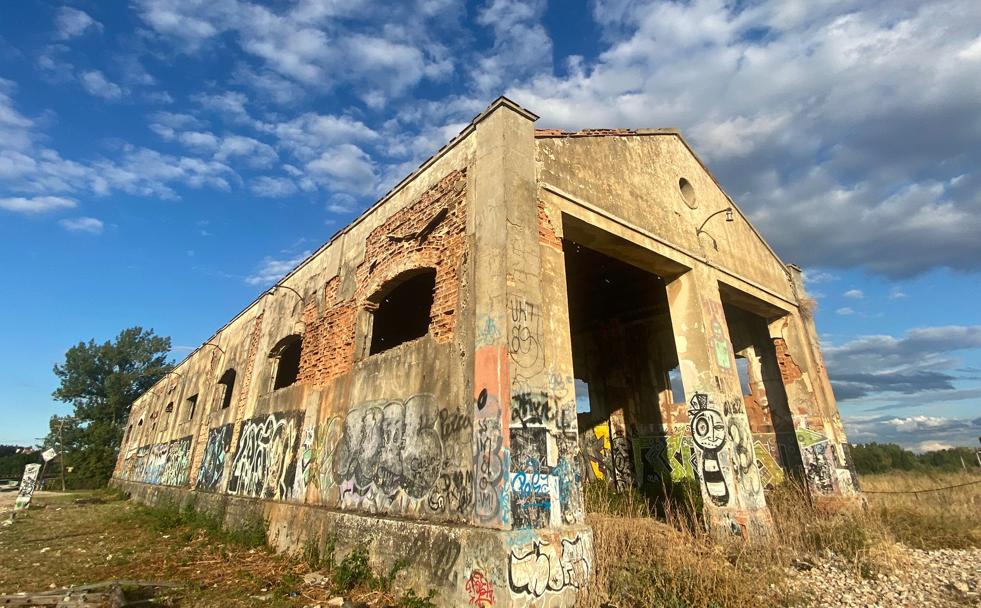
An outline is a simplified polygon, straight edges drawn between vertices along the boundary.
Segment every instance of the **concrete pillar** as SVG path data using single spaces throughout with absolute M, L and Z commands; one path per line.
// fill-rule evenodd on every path
M 684 390 L 689 407 L 690 427 L 706 517 L 711 527 L 718 532 L 751 536 L 767 533 L 772 523 L 765 501 L 760 475 L 756 465 L 753 442 L 740 388 L 740 384 L 717 281 L 711 268 L 698 266 L 667 283 L 668 301 Z
M 473 570 L 501 591 L 496 597 L 496 606 L 556 605 L 575 605 L 576 597 L 588 582 L 593 558 L 591 530 L 582 522 L 582 491 L 559 447 L 568 453 L 576 435 L 575 403 L 567 319 L 562 334 L 552 335 L 564 319 L 562 309 L 546 316 L 542 277 L 542 254 L 538 236 L 537 186 L 535 168 L 534 115 L 501 98 L 476 120 L 474 284 L 473 293 L 475 313 L 474 392 L 474 526 L 500 530 L 501 546 L 506 549 L 501 570 L 489 565 Z M 555 270 L 555 256 L 550 254 L 546 267 Z M 565 307 L 564 295 L 558 306 Z
M 817 497 L 848 497 L 857 495 L 858 484 L 848 449 L 847 440 L 820 351 L 819 343 L 813 320 L 806 312 L 797 311 L 771 323 L 769 327 L 794 423 L 795 433 L 802 458 L 805 478 L 812 494 Z M 797 294 L 805 294 L 799 269 L 790 266 L 792 281 Z

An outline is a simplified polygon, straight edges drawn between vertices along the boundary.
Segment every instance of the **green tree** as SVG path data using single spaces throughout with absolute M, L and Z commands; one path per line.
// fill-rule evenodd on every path
M 71 404 L 74 410 L 73 417 L 66 419 L 63 430 L 65 464 L 72 467 L 72 485 L 78 487 L 93 487 L 105 485 L 112 473 L 132 402 L 173 368 L 166 357 L 171 347 L 171 340 L 137 326 L 122 331 L 114 340 L 99 344 L 92 340 L 87 343 L 81 342 L 67 351 L 64 362 L 54 366 L 54 372 L 62 384 L 52 393 L 55 399 Z M 54 415 L 50 423 L 50 431 L 43 445 L 61 450 L 59 434 L 62 419 Z

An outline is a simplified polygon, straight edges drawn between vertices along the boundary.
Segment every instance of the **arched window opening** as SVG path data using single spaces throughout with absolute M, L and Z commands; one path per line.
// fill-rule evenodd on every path
M 132 424 L 130 425 L 129 425 L 124 438 L 124 442 L 128 441 L 132 432 L 133 428 Z
M 167 413 L 172 413 L 174 409 L 174 404 L 175 403 L 172 402 L 168 403 L 165 409 L 166 414 Z
M 290 335 L 280 340 L 270 352 L 269 357 L 273 365 L 273 381 L 272 390 L 276 390 L 293 385 L 298 380 L 302 342 L 302 337 L 298 335 Z
M 220 378 L 216 387 L 216 403 L 220 405 L 220 409 L 226 409 L 230 406 L 235 382 L 236 374 L 235 369 L 228 369 Z
M 397 282 L 373 302 L 378 305 L 372 316 L 371 339 L 369 355 L 379 353 L 409 341 L 422 337 L 428 333 L 434 296 L 436 272 L 433 268 L 406 274 L 403 280 Z

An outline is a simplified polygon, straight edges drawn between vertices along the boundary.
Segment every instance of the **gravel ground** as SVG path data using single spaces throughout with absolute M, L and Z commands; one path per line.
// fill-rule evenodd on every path
M 809 569 L 807 564 L 802 564 L 800 569 L 791 570 L 792 588 L 816 599 L 809 605 L 814 608 L 835 607 L 891 608 L 908 607 L 950 607 L 981 606 L 979 582 L 981 582 L 981 549 L 961 550 L 948 549 L 932 551 L 906 549 L 903 554 L 906 563 L 887 574 L 880 574 L 870 578 L 861 577 L 851 565 L 839 558 L 833 557 L 822 560 Z

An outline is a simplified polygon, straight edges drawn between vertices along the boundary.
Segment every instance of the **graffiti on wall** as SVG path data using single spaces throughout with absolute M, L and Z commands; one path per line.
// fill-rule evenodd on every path
M 700 468 L 699 477 L 705 492 L 716 506 L 728 506 L 731 497 L 721 452 L 726 442 L 726 427 L 722 412 L 710 407 L 708 395 L 703 393 L 695 393 L 690 401 L 690 429 Z
M 475 511 L 478 518 L 485 521 L 494 519 L 502 514 L 502 492 L 501 487 L 507 468 L 506 462 L 507 458 L 503 448 L 503 439 L 499 420 L 484 419 L 478 420 L 475 429 L 474 461 L 475 471 Z
M 482 571 L 478 570 L 474 570 L 471 574 L 466 583 L 465 588 L 469 595 L 469 605 L 478 608 L 489 608 L 495 605 L 494 590 L 492 583 L 485 577 Z
M 753 441 L 745 415 L 739 415 L 742 411 L 742 401 L 738 402 L 739 410 L 731 413 L 726 420 L 728 440 L 731 444 L 734 461 L 734 473 L 743 492 L 742 497 L 746 500 L 751 501 L 758 506 L 762 507 L 762 486 L 756 463 Z M 731 409 L 726 405 L 727 411 Z
M 233 428 L 231 423 L 209 430 L 207 441 L 197 475 L 196 482 L 196 488 L 201 490 L 214 492 L 220 490 L 225 464 L 225 457 L 230 446 Z
M 166 460 L 161 474 L 160 483 L 163 485 L 176 486 L 184 486 L 188 484 L 190 473 L 190 458 L 191 436 L 187 436 L 170 442 L 167 448 Z
M 541 343 L 541 312 L 538 306 L 521 297 L 510 296 L 508 300 L 508 352 L 510 360 L 515 365 L 514 381 L 520 383 L 536 376 L 544 371 L 545 363 L 544 351 Z
M 151 445 L 144 465 L 142 482 L 153 484 L 160 484 L 166 464 L 169 446 L 167 443 Z
M 476 520 L 486 525 L 503 527 L 510 523 L 510 506 L 508 480 L 510 454 L 509 447 L 509 435 L 503 432 L 505 421 L 501 403 L 502 395 L 509 396 L 508 366 L 509 356 L 508 348 L 504 346 L 484 346 L 476 349 L 474 366 L 473 435 L 473 451 L 474 513 Z
M 231 466 L 226 492 L 234 495 L 281 500 L 290 498 L 296 467 L 296 455 L 303 412 L 289 412 L 257 417 L 240 423 L 239 440 Z
M 771 489 L 785 481 L 785 474 L 783 468 L 771 451 L 770 447 L 759 440 L 754 441 L 754 449 L 761 482 L 765 488 Z
M 632 444 L 625 430 L 621 428 L 617 428 L 610 438 L 610 454 L 616 486 L 618 490 L 625 491 L 636 484 L 635 472 L 632 459 Z
M 589 558 L 592 554 L 590 537 L 586 535 L 580 534 L 570 538 L 560 538 L 558 545 L 543 538 L 535 538 L 530 542 L 511 549 L 508 558 L 508 577 L 511 593 L 516 596 L 530 596 L 538 599 L 547 593 L 561 593 L 570 589 L 575 590 L 584 588 L 588 581 L 591 570 Z
M 333 471 L 335 479 L 342 487 L 342 503 L 360 504 L 362 497 L 372 498 L 376 495 L 392 500 L 400 491 L 412 499 L 423 499 L 434 486 L 443 469 L 443 447 L 441 438 L 434 422 L 426 420 L 426 412 L 437 410 L 430 406 L 432 395 L 422 394 L 413 396 L 403 402 L 398 400 L 371 402 L 357 407 L 349 411 L 343 425 L 343 434 L 333 455 Z
M 690 479 L 695 479 L 695 471 L 696 463 L 691 440 L 686 434 L 686 426 L 679 426 L 669 435 L 657 435 L 637 437 L 633 438 L 634 456 L 636 467 L 636 474 L 639 484 L 665 487 Z
M 826 435 L 807 428 L 797 428 L 796 434 L 803 461 L 805 474 L 811 486 L 821 493 L 833 493 L 835 489 L 835 482 L 832 447 Z
M 544 527 L 548 525 L 552 506 L 549 482 L 549 469 L 547 461 L 547 431 L 544 427 L 511 428 L 511 462 L 510 493 L 513 527 L 518 528 Z
M 612 474 L 612 466 L 610 437 L 608 424 L 599 424 L 583 434 L 581 440 L 581 452 L 584 469 L 588 474 L 590 480 L 605 480 Z

